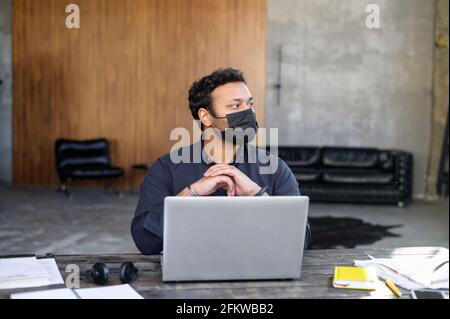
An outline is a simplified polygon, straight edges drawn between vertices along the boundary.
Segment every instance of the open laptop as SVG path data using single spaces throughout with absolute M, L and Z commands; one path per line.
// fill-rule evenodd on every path
M 246 280 L 267 279 L 285 279 L 300 278 L 309 200 L 307 196 L 287 196 L 275 197 L 264 196 L 260 197 L 166 197 L 164 204 L 164 246 L 162 260 L 162 281 Z

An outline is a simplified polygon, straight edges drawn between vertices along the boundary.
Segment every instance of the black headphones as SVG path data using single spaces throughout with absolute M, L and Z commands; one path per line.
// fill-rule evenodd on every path
M 120 268 L 115 268 L 110 270 L 104 263 L 96 262 L 91 269 L 87 271 L 88 278 L 98 285 L 103 285 L 107 283 L 109 279 L 109 274 L 115 273 L 119 273 L 119 278 L 123 284 L 133 282 L 137 277 L 138 270 L 132 262 L 125 262 L 121 264 Z

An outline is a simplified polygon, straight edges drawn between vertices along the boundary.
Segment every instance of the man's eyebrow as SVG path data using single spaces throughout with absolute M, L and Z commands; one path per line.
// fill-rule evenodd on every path
M 235 98 L 230 101 L 233 101 L 239 102 L 244 100 L 246 99 L 240 98 Z M 251 97 L 246 100 L 248 101 L 250 101 L 254 99 L 255 98 Z

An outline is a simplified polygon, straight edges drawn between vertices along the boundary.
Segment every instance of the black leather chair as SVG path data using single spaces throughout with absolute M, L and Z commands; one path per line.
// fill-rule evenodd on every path
M 385 150 L 373 148 L 335 147 L 297 147 L 279 146 L 277 155 L 286 162 L 293 172 L 299 184 L 299 188 L 301 193 L 310 197 L 311 201 L 336 202 L 393 203 L 403 206 L 411 201 L 412 191 L 413 156 L 408 152 L 397 150 Z
M 67 187 L 64 183 L 72 180 L 101 179 L 109 181 L 108 186 L 111 186 L 111 180 L 123 176 L 125 171 L 121 168 L 111 166 L 108 141 L 103 138 L 83 141 L 63 139 L 58 139 L 55 143 L 56 166 L 60 181 L 60 190 L 64 191 L 67 197 L 71 197 Z

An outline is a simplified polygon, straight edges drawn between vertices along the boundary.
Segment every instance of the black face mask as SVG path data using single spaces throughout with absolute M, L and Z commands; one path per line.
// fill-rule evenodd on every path
M 228 128 L 221 132 L 222 139 L 233 143 L 234 144 L 245 144 L 251 142 L 254 138 L 256 134 L 258 128 L 258 124 L 256 119 L 256 115 L 252 108 L 242 111 L 227 114 L 226 117 L 216 117 L 219 118 L 226 118 L 228 123 Z

